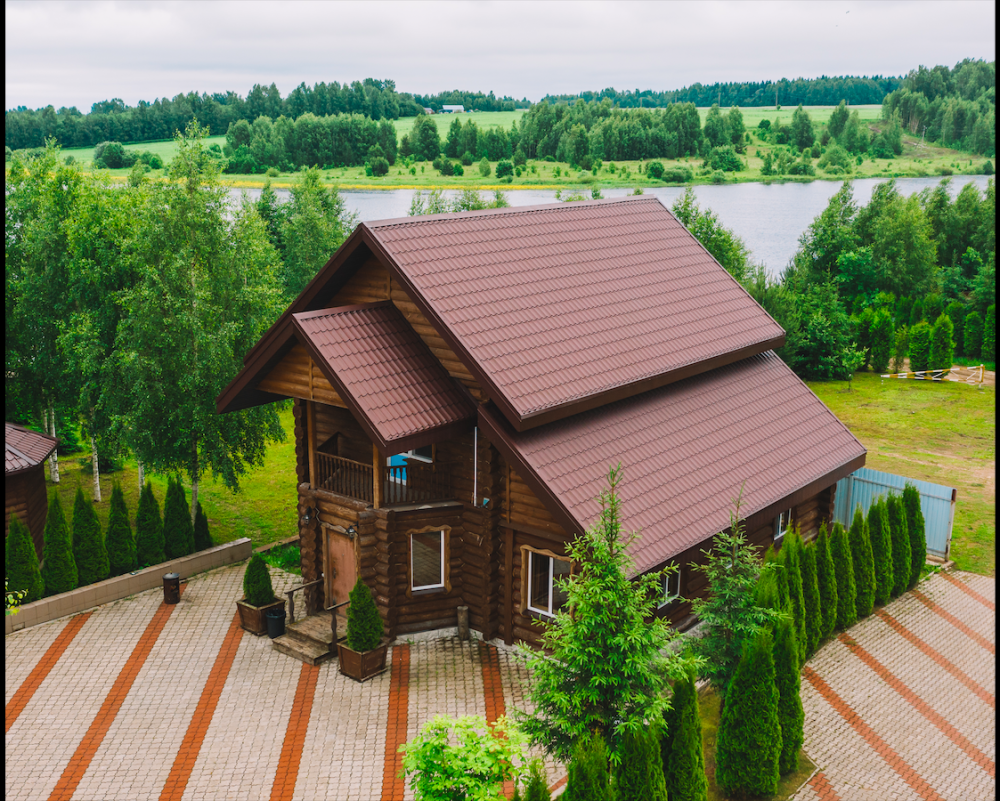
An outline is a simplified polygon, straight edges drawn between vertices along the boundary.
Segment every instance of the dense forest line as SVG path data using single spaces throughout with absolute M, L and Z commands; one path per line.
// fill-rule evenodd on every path
M 715 83 L 707 85 L 699 83 L 673 91 L 634 90 L 619 91 L 609 87 L 599 92 L 588 91 L 577 94 L 545 95 L 541 103 L 571 103 L 581 99 L 587 102 L 607 99 L 613 106 L 623 108 L 659 108 L 675 103 L 691 103 L 702 108 L 715 103 L 725 107 L 734 105 L 752 107 L 782 105 L 837 105 L 842 99 L 851 105 L 880 104 L 887 94 L 899 88 L 903 83 L 903 77 L 861 76 L 823 76 L 814 79 L 801 78 L 790 80 L 786 78 L 776 81 Z
M 995 62 L 965 59 L 952 69 L 940 65 L 930 69 L 922 66 L 908 74 L 901 87 L 886 95 L 883 101 L 883 118 L 888 120 L 897 114 L 901 124 L 910 132 L 942 145 L 983 155 L 995 155 Z

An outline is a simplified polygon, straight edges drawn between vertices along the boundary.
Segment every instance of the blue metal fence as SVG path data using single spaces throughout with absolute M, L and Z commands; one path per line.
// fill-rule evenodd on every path
M 917 488 L 921 499 L 921 508 L 925 521 L 925 529 L 928 554 L 946 560 L 949 555 L 957 491 L 953 488 L 866 468 L 861 468 L 838 482 L 835 495 L 834 520 L 849 528 L 856 507 L 860 505 L 866 516 L 870 506 L 881 496 L 894 492 L 901 494 L 905 485 L 910 482 Z

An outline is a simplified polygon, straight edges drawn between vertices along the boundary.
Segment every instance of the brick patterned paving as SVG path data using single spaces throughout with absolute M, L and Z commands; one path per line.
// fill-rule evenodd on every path
M 992 579 L 968 574 L 936 575 L 821 648 L 803 671 L 803 703 L 806 714 L 805 748 L 821 769 L 795 796 L 795 800 L 881 801 L 885 799 L 953 799 L 957 801 L 985 801 L 995 797 L 995 699 L 992 690 L 995 679 L 993 631 L 995 593 Z
M 318 666 L 303 664 L 300 671 L 300 675 L 279 762 L 271 792 L 271 801 L 291 801 L 294 795 L 303 746 L 308 729 L 319 670 Z
M 399 752 L 399 746 L 408 739 L 409 685 L 410 677 L 410 645 L 402 645 L 392 648 L 391 682 L 389 690 L 388 706 L 389 710 L 386 725 L 384 768 L 381 801 L 402 801 L 406 791 L 404 782 L 400 774 L 402 767 L 402 756 Z

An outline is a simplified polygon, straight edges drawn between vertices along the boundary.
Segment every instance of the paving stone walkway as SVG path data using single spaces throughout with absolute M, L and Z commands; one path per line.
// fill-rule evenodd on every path
M 805 748 L 820 769 L 795 797 L 795 801 L 908 801 L 915 799 L 958 801 L 987 801 L 995 797 L 995 588 L 993 579 L 968 573 L 952 572 L 936 574 L 820 649 L 803 670 L 802 695 L 805 712 Z
M 180 604 L 167 606 L 159 589 L 5 637 L 6 767 L 5 796 L 12 801 L 145 801 L 213 801 L 219 799 L 290 801 L 408 801 L 413 795 L 398 776 L 401 763 L 397 748 L 435 714 L 477 714 L 492 720 L 526 704 L 527 670 L 505 647 L 436 634 L 399 640 L 391 650 L 389 670 L 362 685 L 340 676 L 336 661 L 310 667 L 272 650 L 269 640 L 243 633 L 234 614 L 245 566 L 238 564 L 195 577 L 183 586 Z M 821 649 L 804 669 L 802 686 L 806 718 L 806 749 L 821 768 L 796 796 L 796 801 L 881 801 L 919 799 L 985 801 L 995 796 L 995 592 L 992 580 L 967 573 L 938 574 Z M 271 570 L 277 593 L 301 583 L 297 576 Z M 551 784 L 561 784 L 565 770 L 549 760 L 545 769 Z

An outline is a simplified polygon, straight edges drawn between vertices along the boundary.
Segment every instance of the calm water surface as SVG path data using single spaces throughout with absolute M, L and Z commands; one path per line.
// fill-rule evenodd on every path
M 840 183 L 832 181 L 814 181 L 810 183 L 751 183 L 717 186 L 696 186 L 694 190 L 700 206 L 714 211 L 723 223 L 743 239 L 756 261 L 765 264 L 770 275 L 779 275 L 796 251 L 800 236 L 840 187 Z M 348 209 L 358 214 L 360 221 L 372 221 L 406 216 L 416 190 L 341 191 Z M 507 190 L 508 200 L 512 206 L 527 206 L 556 202 L 555 190 Z M 902 193 L 911 194 L 940 183 L 941 177 L 897 178 L 896 183 Z M 852 180 L 855 200 L 860 205 L 868 202 L 875 186 L 888 179 L 871 178 Z M 668 208 L 685 190 L 677 187 L 644 188 L 644 194 L 658 196 Z M 966 184 L 972 182 L 985 192 L 988 176 L 953 176 L 949 184 L 953 196 Z M 631 194 L 631 189 L 602 189 L 604 197 L 618 197 Z M 261 193 L 258 189 L 232 190 L 235 197 L 244 192 L 255 199 Z M 277 189 L 279 196 L 288 196 L 287 190 Z

